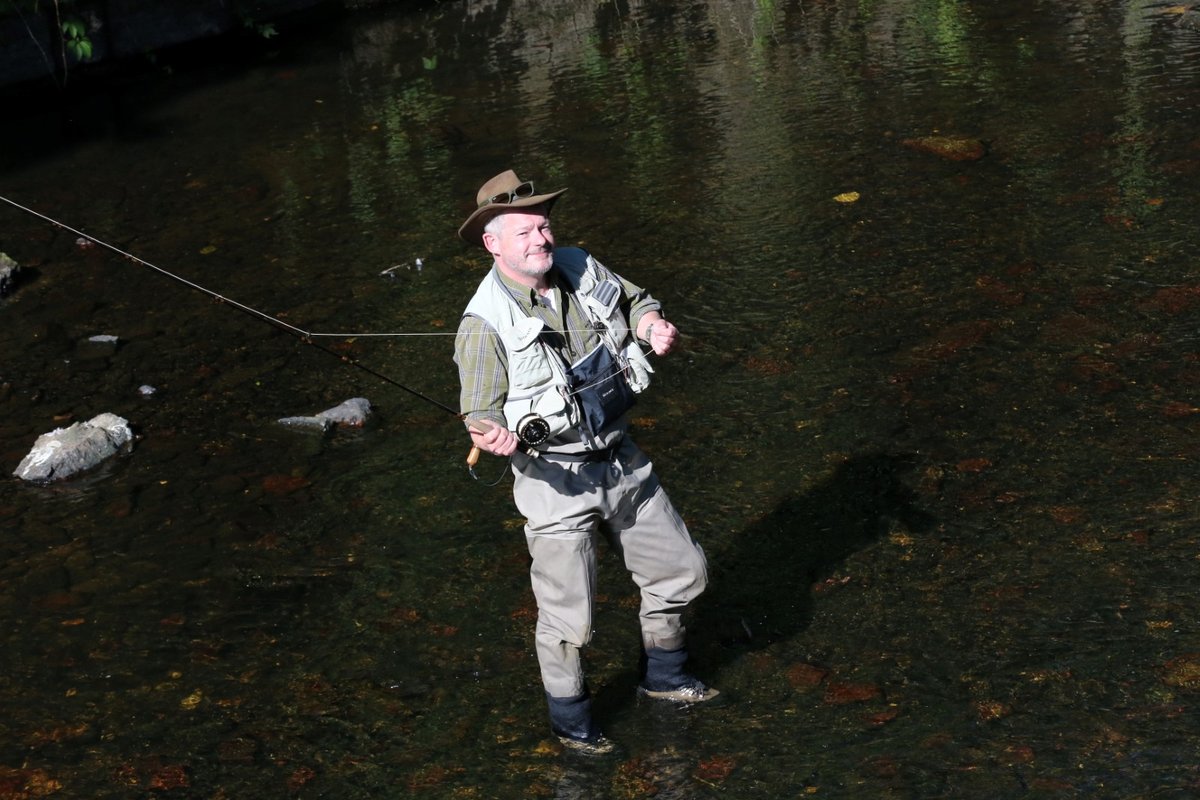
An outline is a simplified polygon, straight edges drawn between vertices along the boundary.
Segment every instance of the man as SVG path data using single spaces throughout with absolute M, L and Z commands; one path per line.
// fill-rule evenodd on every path
M 595 534 L 604 534 L 640 588 L 644 672 L 639 688 L 640 695 L 683 703 L 705 702 L 719 694 L 685 671 L 687 656 L 681 614 L 707 585 L 706 558 L 661 487 L 648 458 L 627 434 L 627 411 L 634 395 L 647 387 L 651 370 L 638 341 L 662 357 L 674 349 L 679 331 L 662 317 L 660 304 L 640 288 L 615 275 L 580 248 L 555 248 L 548 216 L 564 189 L 540 195 L 510 169 L 489 180 L 477 193 L 477 207 L 458 231 L 461 238 L 490 252 L 495 263 L 467 307 L 457 332 L 455 358 L 461 379 L 461 405 L 474 445 L 494 455 L 511 458 L 515 503 L 525 518 L 532 587 L 539 609 L 535 640 L 552 729 L 566 747 L 589 753 L 610 752 L 613 746 L 595 723 L 579 652 L 591 638 L 596 566 Z

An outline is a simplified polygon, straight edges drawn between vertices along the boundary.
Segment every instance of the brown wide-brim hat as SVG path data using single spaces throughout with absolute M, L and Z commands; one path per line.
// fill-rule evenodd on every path
M 536 194 L 532 182 L 523 181 L 510 169 L 488 180 L 479 190 L 476 197 L 477 207 L 458 230 L 459 236 L 469 243 L 483 247 L 482 234 L 484 228 L 492 218 L 507 211 L 546 204 L 548 214 L 551 206 L 567 189 L 559 190 L 544 194 Z

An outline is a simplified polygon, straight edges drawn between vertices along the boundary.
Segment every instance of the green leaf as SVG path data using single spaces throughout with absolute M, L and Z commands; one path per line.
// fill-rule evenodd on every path
M 76 19 L 67 19 L 62 24 L 62 31 L 66 39 L 77 40 L 83 38 L 86 33 L 86 29 L 83 23 Z
M 426 70 L 432 70 L 436 69 L 437 63 L 437 57 L 436 55 L 432 57 L 423 57 L 422 59 L 423 65 Z

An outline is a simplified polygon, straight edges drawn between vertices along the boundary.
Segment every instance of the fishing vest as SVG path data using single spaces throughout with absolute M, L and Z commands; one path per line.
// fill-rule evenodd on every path
M 482 282 L 463 313 L 481 318 L 496 331 L 505 351 L 509 385 L 503 409 L 507 427 L 519 434 L 526 420 L 538 416 L 549 426 L 549 439 L 573 428 L 580 429 L 581 439 L 587 441 L 587 431 L 582 429 L 580 407 L 569 389 L 569 366 L 556 350 L 540 340 L 546 324 L 522 308 L 501 280 L 498 269 L 494 267 Z M 648 387 L 653 370 L 638 344 L 620 307 L 622 285 L 615 275 L 580 247 L 555 248 L 554 265 L 573 297 L 596 328 L 603 346 L 612 354 L 633 392 L 640 393 Z

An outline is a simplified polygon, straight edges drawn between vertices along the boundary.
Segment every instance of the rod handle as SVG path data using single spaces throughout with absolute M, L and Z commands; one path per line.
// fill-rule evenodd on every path
M 472 446 L 466 458 L 466 463 L 469 468 L 473 469 L 478 463 L 482 449 L 477 446 Z

